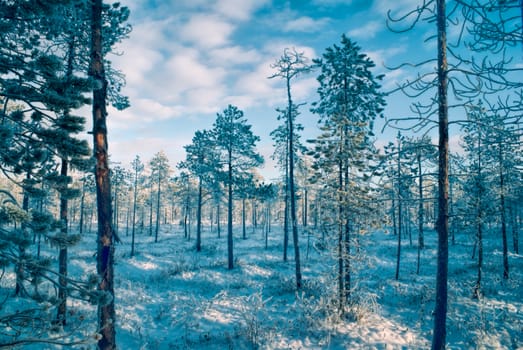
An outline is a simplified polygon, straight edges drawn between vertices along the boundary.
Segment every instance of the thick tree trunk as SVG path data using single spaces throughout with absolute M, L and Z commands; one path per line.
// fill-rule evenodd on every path
M 98 348 L 102 350 L 116 349 L 114 286 L 114 250 L 112 220 L 110 173 L 108 162 L 108 151 L 106 117 L 107 117 L 106 106 L 107 84 L 104 67 L 102 33 L 102 0 L 92 0 L 91 48 L 90 76 L 93 81 L 93 126 L 94 156 L 96 160 L 95 171 L 95 176 L 97 195 L 98 227 L 97 258 L 97 271 L 100 281 L 98 287 L 100 291 L 107 294 L 106 300 L 98 305 L 98 330 L 101 336 L 98 342 Z
M 448 290 L 447 282 L 448 278 L 448 191 L 449 184 L 448 179 L 448 160 L 449 146 L 448 123 L 448 103 L 447 99 L 448 81 L 448 73 L 446 51 L 446 8 L 445 0 L 437 0 L 438 64 L 438 117 L 439 135 L 438 152 L 439 156 L 438 165 L 438 208 L 437 225 L 438 242 L 437 265 L 436 288 L 436 300 L 434 314 L 434 327 L 432 343 L 432 350 L 438 350 L 445 349 L 446 343 L 446 326 Z

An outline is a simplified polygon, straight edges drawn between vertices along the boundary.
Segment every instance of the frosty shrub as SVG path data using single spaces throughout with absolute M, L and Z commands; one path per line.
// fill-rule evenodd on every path
M 358 290 L 353 294 L 353 297 L 352 301 L 348 308 L 348 312 L 346 316 L 351 319 L 359 323 L 364 322 L 366 318 L 368 318 L 370 314 L 376 314 L 380 312 L 380 306 L 378 302 L 378 294 L 368 291 Z
M 323 331 L 331 329 L 331 326 L 337 324 L 340 320 L 335 295 L 327 294 L 321 296 L 309 295 L 304 291 L 296 293 L 296 300 L 292 307 L 293 311 L 296 315 L 295 324 L 296 329 L 302 332 L 308 333 L 311 331 Z
M 257 292 L 249 296 L 243 297 L 240 308 L 245 335 L 253 349 L 258 349 L 260 346 L 269 341 L 270 332 L 268 332 L 263 327 L 264 324 L 270 324 L 270 317 L 265 307 L 270 298 L 265 300 L 264 300 L 261 292 Z

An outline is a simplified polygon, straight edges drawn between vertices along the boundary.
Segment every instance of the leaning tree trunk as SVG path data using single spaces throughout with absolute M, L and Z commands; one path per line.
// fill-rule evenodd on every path
M 97 255 L 97 270 L 99 281 L 98 289 L 108 297 L 101 299 L 98 306 L 98 330 L 100 337 L 97 347 L 102 350 L 116 349 L 114 286 L 114 250 L 112 220 L 110 174 L 108 162 L 108 149 L 106 120 L 107 114 L 106 110 L 107 82 L 104 69 L 102 27 L 102 14 L 103 0 L 92 0 L 92 6 L 90 75 L 93 82 L 93 130 L 94 156 L 96 160 L 95 171 L 95 177 L 97 196 L 98 230 Z
M 288 142 L 289 146 L 288 150 L 289 162 L 289 188 L 290 210 L 290 216 L 292 231 L 295 259 L 295 266 L 296 286 L 297 290 L 301 289 L 302 283 L 302 278 L 300 256 L 298 232 L 297 224 L 296 209 L 295 187 L 294 170 L 294 131 L 292 113 L 292 103 L 290 89 L 290 79 L 287 79 L 288 107 Z
M 448 233 L 449 229 L 448 224 L 448 190 L 449 186 L 448 173 L 448 160 L 449 146 L 448 123 L 448 103 L 447 99 L 448 81 L 448 70 L 446 52 L 446 7 L 445 0 L 437 0 L 438 64 L 437 72 L 438 76 L 438 124 L 439 132 L 438 153 L 439 157 L 438 162 L 438 214 L 436 227 L 438 236 L 437 270 L 436 283 L 436 298 L 434 314 L 434 326 L 432 344 L 432 350 L 438 350 L 445 349 L 446 339 L 446 324 L 448 289 L 447 283 L 448 279 Z

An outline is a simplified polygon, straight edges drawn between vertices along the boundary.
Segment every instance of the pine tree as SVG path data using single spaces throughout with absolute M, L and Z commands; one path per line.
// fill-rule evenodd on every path
M 160 201 L 162 190 L 162 183 L 167 179 L 169 175 L 170 169 L 167 157 L 163 151 L 156 153 L 149 163 L 151 170 L 151 184 L 155 183 L 157 187 L 156 194 L 156 200 L 155 235 L 155 242 L 158 242 L 158 237 L 160 222 L 161 201 Z M 153 205 L 151 202 L 151 209 Z M 152 193 L 151 196 L 152 199 Z
M 294 49 L 285 49 L 283 55 L 270 67 L 278 71 L 269 78 L 279 77 L 285 81 L 287 98 L 287 104 L 285 121 L 286 123 L 286 139 L 288 143 L 287 150 L 288 163 L 286 160 L 286 184 L 289 195 L 290 206 L 289 210 L 290 214 L 290 221 L 292 229 L 295 257 L 295 266 L 296 288 L 300 290 L 302 283 L 302 279 L 298 233 L 296 211 L 296 193 L 294 172 L 295 164 L 295 129 L 294 124 L 298 107 L 293 102 L 291 91 L 291 80 L 302 74 L 310 71 L 312 67 L 308 64 L 308 60 L 303 53 L 299 52 Z
M 131 163 L 134 176 L 133 179 L 133 200 L 132 223 L 132 230 L 131 247 L 131 251 L 130 256 L 133 257 L 135 253 L 135 236 L 136 220 L 137 198 L 139 179 L 144 168 L 144 166 L 140 160 L 140 157 L 137 155 Z
M 360 53 L 360 47 L 344 35 L 341 39 L 341 46 L 335 45 L 326 49 L 321 59 L 313 60 L 321 70 L 318 80 L 319 101 L 313 104 L 312 112 L 319 116 L 321 135 L 313 141 L 317 169 L 323 168 L 325 172 L 332 171 L 336 174 L 334 189 L 336 193 L 335 202 L 337 206 L 338 270 L 339 309 L 342 314 L 346 304 L 350 302 L 351 285 L 350 248 L 351 242 L 350 197 L 356 194 L 355 188 L 351 186 L 357 176 L 365 176 L 367 160 L 372 159 L 374 151 L 371 138 L 374 119 L 381 114 L 385 103 L 378 82 L 382 77 L 373 75 L 371 71 L 375 64 L 365 55 Z
M 192 173 L 198 180 L 197 218 L 196 239 L 196 249 L 199 253 L 201 250 L 202 213 L 203 199 L 203 190 L 205 185 L 212 183 L 213 173 L 216 169 L 216 157 L 213 151 L 214 151 L 212 134 L 206 130 L 201 131 L 196 131 L 191 144 L 184 147 L 186 151 L 186 160 L 177 166 L 181 169 L 186 169 Z
M 247 120 L 244 116 L 242 111 L 235 106 L 229 105 L 222 113 L 218 113 L 212 131 L 215 142 L 216 150 L 218 154 L 220 166 L 218 170 L 218 176 L 227 189 L 228 214 L 227 223 L 228 269 L 233 269 L 234 265 L 233 244 L 233 193 L 242 179 L 245 179 L 253 169 L 263 163 L 263 158 L 255 151 L 255 144 L 259 141 L 259 137 L 254 135 L 251 130 L 251 126 L 247 124 Z

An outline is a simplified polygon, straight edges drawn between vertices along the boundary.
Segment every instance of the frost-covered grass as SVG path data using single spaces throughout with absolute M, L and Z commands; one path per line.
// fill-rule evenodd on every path
M 378 231 L 358 237 L 358 249 L 353 249 L 353 303 L 347 315 L 339 317 L 335 297 L 335 261 L 329 252 L 315 247 L 316 238 L 312 237 L 307 249 L 307 236 L 300 234 L 304 285 L 301 291 L 295 292 L 293 252 L 291 243 L 288 263 L 282 261 L 282 232 L 278 227 L 271 231 L 267 250 L 260 230 L 250 234 L 244 241 L 238 231 L 235 240 L 235 270 L 227 270 L 226 239 L 204 229 L 202 253 L 195 252 L 194 241 L 185 240 L 180 226 L 163 225 L 158 244 L 146 234 L 137 236 L 136 256 L 130 257 L 130 237 L 122 236 L 124 243 L 116 247 L 116 274 L 117 340 L 120 349 L 409 349 L 429 348 L 433 321 L 436 243 L 435 232 L 429 231 L 426 236 L 427 247 L 422 253 L 420 275 L 416 274 L 416 245 L 410 246 L 408 239 L 403 240 L 402 261 L 399 281 L 394 279 L 397 238 L 383 231 Z M 467 234 L 458 235 L 456 245 L 450 245 L 448 331 L 449 349 L 517 349 L 523 347 L 523 256 L 510 254 L 511 278 L 507 281 L 502 281 L 501 242 L 492 232 L 485 241 L 484 298 L 477 300 L 472 298 L 476 272 L 475 261 L 471 259 L 472 242 Z M 71 301 L 71 321 L 63 332 L 73 333 L 75 339 L 92 338 L 96 330 L 96 308 L 80 301 Z M 95 271 L 95 234 L 85 236 L 81 244 L 70 250 L 70 275 L 80 277 Z M 55 347 L 40 344 L 27 348 L 43 349 Z M 95 346 L 85 345 L 88 350 Z

